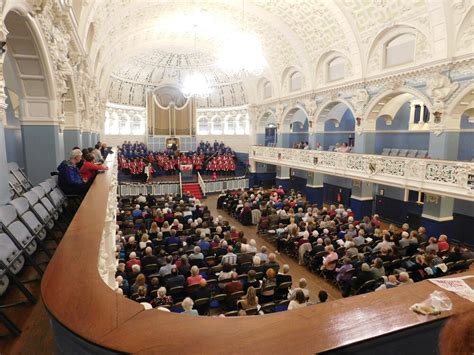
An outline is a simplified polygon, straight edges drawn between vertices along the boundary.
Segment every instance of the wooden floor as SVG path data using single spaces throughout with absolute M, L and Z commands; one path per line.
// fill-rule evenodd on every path
M 38 303 L 32 306 L 28 305 L 20 306 L 4 310 L 4 313 L 10 317 L 22 330 L 22 335 L 16 338 L 0 339 L 0 355 L 17 354 L 53 354 L 55 350 L 54 340 L 52 331 L 50 327 L 47 314 L 43 304 L 39 298 Z M 318 301 L 317 297 L 319 290 L 325 290 L 329 296 L 329 300 L 340 299 L 341 295 L 337 289 L 309 271 L 306 267 L 298 265 L 297 261 L 284 255 L 277 255 L 277 261 L 282 265 L 287 263 L 290 267 L 290 271 L 295 287 L 300 278 L 306 278 L 308 285 L 307 287 L 310 292 L 310 301 L 314 302 Z M 270 252 L 275 251 L 275 246 L 270 244 L 265 240 L 256 234 L 256 227 L 252 226 L 244 226 L 222 210 L 216 210 L 217 195 L 206 198 L 205 202 L 208 206 L 213 216 L 221 215 L 229 220 L 230 224 L 235 226 L 240 230 L 244 231 L 245 235 L 248 239 L 255 238 L 258 247 L 266 245 Z M 6 297 L 2 297 L 2 302 L 9 302 L 15 299 L 19 299 L 21 296 L 14 286 L 9 288 Z M 28 285 L 29 289 L 40 298 L 40 286 L 39 281 Z M 31 275 L 27 275 L 32 270 L 26 270 L 25 277 Z M 0 332 L 4 333 L 6 331 L 0 326 Z

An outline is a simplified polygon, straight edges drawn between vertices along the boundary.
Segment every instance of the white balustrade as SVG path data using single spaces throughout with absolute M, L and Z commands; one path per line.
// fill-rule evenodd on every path
M 117 287 L 115 280 L 115 273 L 118 262 L 116 255 L 116 225 L 118 178 L 117 180 L 118 169 L 116 156 L 111 154 L 107 160 L 106 164 L 108 165 L 110 181 L 109 190 L 104 228 L 102 235 L 99 252 L 98 269 L 103 281 L 111 288 L 115 290 Z
M 364 154 L 292 149 L 288 148 L 278 148 L 259 146 L 251 146 L 249 152 L 249 159 L 257 162 L 290 167 L 303 170 L 387 185 L 439 195 L 448 196 L 465 200 L 474 201 L 474 163 L 470 162 L 398 157 Z

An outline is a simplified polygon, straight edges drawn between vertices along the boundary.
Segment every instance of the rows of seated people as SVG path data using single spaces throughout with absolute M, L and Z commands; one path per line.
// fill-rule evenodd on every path
M 7 304 L 2 298 L 2 309 L 24 304 L 34 304 L 38 301 L 36 296 L 27 285 L 31 282 L 41 280 L 45 269 L 73 216 L 74 211 L 68 201 L 68 196 L 58 186 L 58 177 L 51 177 L 37 185 L 33 185 L 23 170 L 16 163 L 12 162 L 8 164 L 8 180 L 10 188 L 10 200 L 7 204 L 0 206 L 0 296 L 10 300 L 14 297 L 16 302 Z M 20 330 L 2 311 L 0 320 L 12 335 L 20 335 Z M 9 295 L 8 291 L 11 286 L 16 286 L 22 295 L 20 300 L 15 292 Z M 24 269 L 31 269 L 35 274 L 35 278 L 26 278 L 31 272 Z
M 426 229 L 421 227 L 413 231 L 407 223 L 398 229 L 392 224 L 385 231 L 377 215 L 357 220 L 350 208 L 345 209 L 343 205 L 318 208 L 305 202 L 303 196 L 292 191 L 287 193 L 280 187 L 269 191 L 249 191 L 229 192 L 220 196 L 218 200 L 218 208 L 224 208 L 232 215 L 245 224 L 257 224 L 258 232 L 276 244 L 278 253 L 284 253 L 295 257 L 303 265 L 339 286 L 344 296 L 362 293 L 377 289 L 391 288 L 408 283 L 445 275 L 468 269 L 474 260 L 474 253 L 464 245 L 450 245 L 446 235 L 428 237 Z
M 194 171 L 207 174 L 219 173 L 228 174 L 236 173 L 236 166 L 235 153 L 223 143 L 218 143 L 216 140 L 212 146 L 209 142 L 200 142 L 195 152 L 180 153 L 175 149 L 168 149 L 161 152 L 150 151 L 145 144 L 137 142 L 133 144 L 124 142 L 118 150 L 118 159 L 119 169 L 124 173 L 138 179 L 146 180 L 152 177 L 163 175 L 174 175 L 186 167 L 190 167 Z
M 247 238 L 220 216 L 213 218 L 210 214 L 208 208 L 192 197 L 178 197 L 170 195 L 160 198 L 139 196 L 135 201 L 121 200 L 121 212 L 117 215 L 119 245 L 118 250 L 120 261 L 116 275 L 120 292 L 134 300 L 156 307 L 189 314 L 220 314 L 235 315 L 239 313 L 256 314 L 296 308 L 306 305 L 309 295 L 304 278 L 300 280 L 298 288 L 292 289 L 292 280 L 288 264 L 280 267 L 275 253 L 270 253 L 264 246 L 257 250 L 255 240 Z M 320 298 L 324 301 L 328 297 L 322 293 Z M 194 302 L 194 310 L 188 306 Z M 293 297 L 288 298 L 290 292 Z

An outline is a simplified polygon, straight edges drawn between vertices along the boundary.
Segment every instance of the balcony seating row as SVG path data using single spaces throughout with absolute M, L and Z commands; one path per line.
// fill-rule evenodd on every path
M 384 148 L 381 154 L 381 155 L 388 156 L 408 157 L 409 158 L 427 158 L 428 154 L 428 150 L 416 150 L 408 149 L 388 148 Z
M 8 304 L 1 304 L 0 309 L 6 308 L 22 304 L 33 304 L 37 303 L 37 297 L 26 287 L 26 283 L 41 280 L 45 269 L 44 264 L 48 263 L 52 256 L 52 252 L 58 244 L 70 219 L 70 214 L 66 210 L 67 198 L 57 185 L 57 177 L 50 178 L 35 186 L 31 182 L 23 171 L 14 162 L 8 164 L 9 174 L 10 200 L 8 204 L 0 207 L 0 297 L 5 294 L 10 285 L 15 285 L 24 296 L 23 300 Z M 1 312 L 0 321 L 12 335 L 19 335 L 21 330 Z M 20 272 L 27 266 L 33 269 L 37 277 L 30 279 L 20 278 Z M 38 254 L 46 255 L 46 261 L 38 261 Z

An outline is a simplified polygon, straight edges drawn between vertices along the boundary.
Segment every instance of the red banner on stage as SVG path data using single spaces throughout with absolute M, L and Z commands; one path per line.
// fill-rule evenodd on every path
M 181 164 L 180 167 L 181 172 L 188 172 L 192 171 L 193 167 L 193 165 L 191 164 Z

